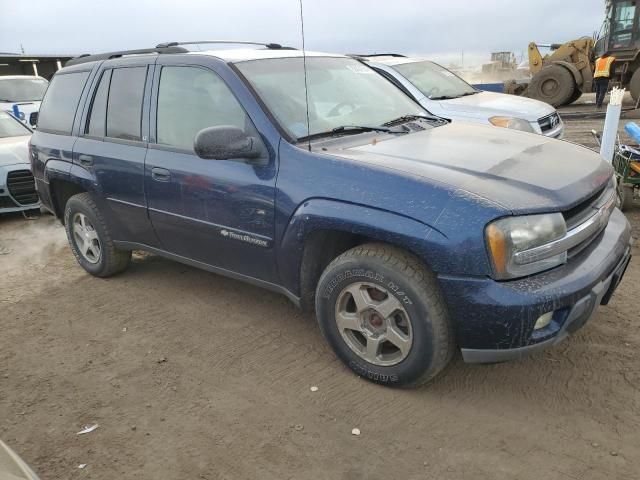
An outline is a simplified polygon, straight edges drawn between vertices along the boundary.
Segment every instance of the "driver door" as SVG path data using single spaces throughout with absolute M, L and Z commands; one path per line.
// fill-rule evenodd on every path
M 237 126 L 256 138 L 261 138 L 251 119 L 222 78 L 211 69 L 203 66 L 178 64 L 161 56 L 158 60 L 154 80 L 151 113 L 151 140 L 145 164 L 145 179 L 149 216 L 164 249 L 174 255 L 221 269 L 268 281 L 275 281 L 275 264 L 273 251 L 275 186 L 276 174 L 274 148 L 264 148 L 270 157 L 264 166 L 253 165 L 244 159 L 224 160 L 207 160 L 200 158 L 194 153 L 193 146 L 196 134 L 204 128 L 223 125 Z

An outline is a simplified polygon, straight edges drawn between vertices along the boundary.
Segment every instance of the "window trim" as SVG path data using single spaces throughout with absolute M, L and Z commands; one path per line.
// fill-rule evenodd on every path
M 41 102 L 41 107 L 44 102 L 52 84 L 55 78 L 67 75 L 80 74 L 86 73 L 87 77 L 84 81 L 84 83 L 80 92 L 73 116 L 70 131 L 64 131 L 38 127 L 37 131 L 46 133 L 67 136 L 76 136 L 74 133 L 74 128 L 78 113 L 78 110 L 82 101 L 84 92 L 90 82 L 92 70 L 90 69 L 84 69 L 80 70 L 75 70 L 67 72 L 59 72 L 52 78 Z
M 103 140 L 106 136 L 106 125 L 108 108 L 107 110 L 109 93 L 111 83 L 111 79 L 113 68 L 105 68 L 99 75 L 96 82 L 94 82 L 95 86 L 93 93 L 89 102 L 87 113 L 82 132 L 79 136 L 90 139 Z M 94 103 L 103 78 L 108 74 L 109 76 L 109 82 L 107 92 L 107 103 L 105 104 L 104 123 L 104 131 L 105 135 L 101 136 L 97 135 L 92 135 L 88 133 L 89 130 Z

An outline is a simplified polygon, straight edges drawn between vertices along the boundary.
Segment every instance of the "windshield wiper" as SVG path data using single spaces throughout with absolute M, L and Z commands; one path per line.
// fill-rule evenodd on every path
M 332 129 L 331 132 L 334 133 L 355 132 L 354 133 L 374 131 L 386 132 L 389 133 L 394 132 L 393 130 L 387 127 L 383 126 L 370 126 L 348 125 L 343 125 L 345 126 L 340 126 Z M 399 133 L 398 131 L 394 133 Z
M 0 102 L 10 103 L 14 103 L 14 100 L 8 99 L 0 98 Z
M 321 132 L 297 138 L 299 142 L 342 134 L 355 134 L 376 131 L 376 132 L 395 133 L 405 133 L 405 130 L 393 129 L 386 126 L 371 126 L 349 125 L 345 125 L 336 127 L 328 131 Z
M 431 115 L 419 115 L 405 115 L 389 121 L 382 124 L 385 126 L 391 126 L 403 123 L 409 122 L 409 121 L 421 119 L 439 122 L 444 120 L 439 117 Z
M 453 99 L 460 98 L 461 94 L 460 96 L 448 96 L 445 95 L 441 96 L 427 97 L 431 100 L 448 100 Z

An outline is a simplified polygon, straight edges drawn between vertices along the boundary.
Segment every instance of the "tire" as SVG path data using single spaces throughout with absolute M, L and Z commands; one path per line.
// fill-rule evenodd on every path
M 571 72 L 561 65 L 551 65 L 544 68 L 533 77 L 529 86 L 529 97 L 537 99 L 558 107 L 568 104 L 571 98 L 576 94 L 577 86 Z
M 618 188 L 618 205 L 621 211 L 626 211 L 632 208 L 634 201 L 634 187 L 627 185 L 620 185 Z
M 634 101 L 637 102 L 640 97 L 640 69 L 637 69 L 633 74 L 629 83 L 629 90 L 631 94 Z
M 400 249 L 382 244 L 367 244 L 352 249 L 339 256 L 323 272 L 316 290 L 316 315 L 322 334 L 341 361 L 359 375 L 373 382 L 391 386 L 415 387 L 429 382 L 445 369 L 455 352 L 453 331 L 435 275 L 419 259 Z M 360 300 L 360 308 L 356 303 L 352 291 Z M 369 345 L 380 345 L 377 349 L 368 349 Z
M 131 252 L 116 249 L 103 217 L 89 193 L 81 193 L 71 197 L 66 204 L 64 218 L 67 237 L 73 253 L 80 265 L 89 273 L 97 277 L 108 277 L 123 271 L 129 266 L 131 258 Z M 89 249 L 83 247 L 88 243 L 92 244 Z
M 574 93 L 570 99 L 569 99 L 565 105 L 570 105 L 577 101 L 581 97 L 583 93 L 579 88 L 575 88 Z

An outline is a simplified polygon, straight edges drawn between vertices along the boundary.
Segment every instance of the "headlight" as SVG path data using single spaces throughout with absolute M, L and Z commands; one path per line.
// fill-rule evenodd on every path
M 562 238 L 566 235 L 566 224 L 561 213 L 548 214 L 510 217 L 497 220 L 488 225 L 485 232 L 487 244 L 492 260 L 496 279 L 503 280 L 526 276 L 552 268 L 567 261 L 567 251 L 547 258 L 539 259 L 534 255 L 518 254 Z
M 513 129 L 517 130 L 531 133 L 535 133 L 535 132 L 530 123 L 524 119 L 509 117 L 496 116 L 490 118 L 489 121 L 492 125 L 505 128 Z

